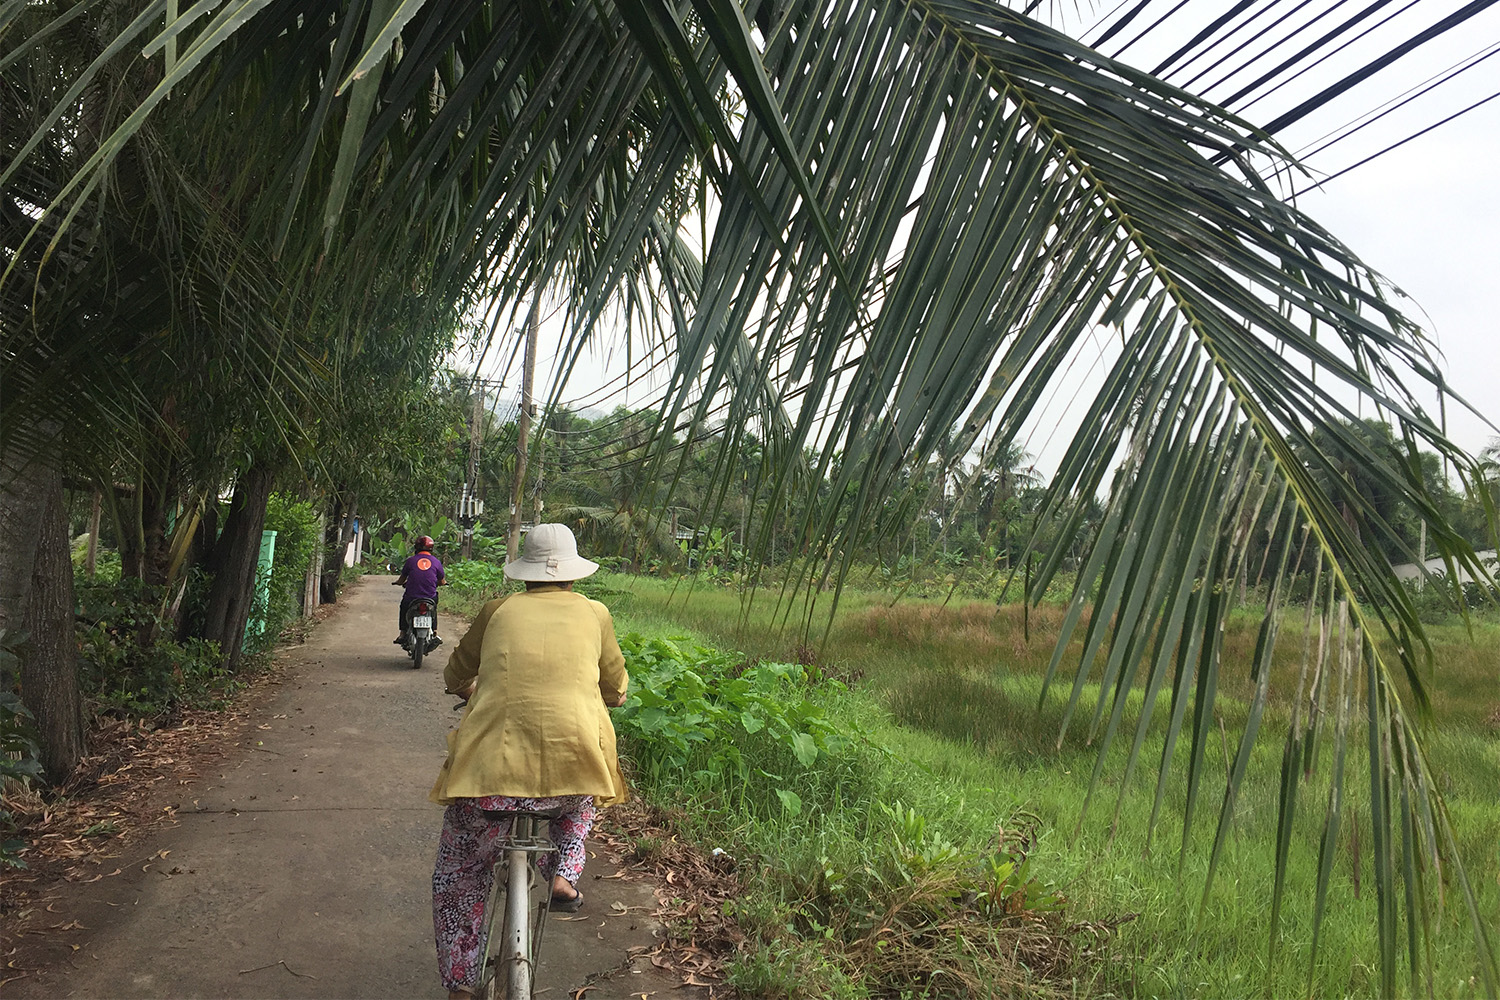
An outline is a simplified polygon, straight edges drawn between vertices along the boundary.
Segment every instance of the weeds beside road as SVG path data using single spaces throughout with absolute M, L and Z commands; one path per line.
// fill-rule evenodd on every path
M 1276 685 L 1248 780 L 1237 799 L 1234 830 L 1208 896 L 1202 894 L 1209 844 L 1182 837 L 1185 767 L 1174 768 L 1153 838 L 1147 834 L 1164 726 L 1150 726 L 1136 771 L 1118 799 L 1126 752 L 1110 751 L 1086 820 L 1080 820 L 1098 755 L 1086 742 L 1086 722 L 1058 741 L 1062 706 L 1056 697 L 1036 706 L 1060 616 L 1044 606 L 1023 622 L 1021 609 L 849 600 L 818 652 L 773 628 L 770 601 L 762 602 L 737 630 L 742 610 L 736 594 L 642 579 L 599 581 L 622 629 L 745 651 L 750 661 L 817 660 L 808 676 L 858 678 L 853 691 L 820 682 L 809 689 L 834 731 L 852 737 L 847 754 L 823 756 L 791 787 L 804 807 L 794 814 L 776 793 L 798 762 L 728 727 L 730 767 L 712 763 L 666 781 L 642 774 L 644 793 L 683 807 L 702 846 L 750 854 L 756 874 L 734 912 L 752 934 L 731 975 L 750 995 L 804 997 L 1028 995 L 1062 989 L 1081 996 L 1376 996 L 1379 990 L 1371 845 L 1359 839 L 1369 786 L 1355 776 L 1345 783 L 1345 823 L 1316 962 L 1311 959 L 1312 903 L 1326 784 L 1306 785 L 1294 831 L 1277 961 L 1267 971 L 1279 758 L 1292 685 Z M 1499 625 L 1480 618 L 1470 639 L 1461 624 L 1433 627 L 1438 668 L 1431 680 L 1436 721 L 1428 744 L 1484 919 L 1500 927 L 1496 847 L 1500 840 Z M 969 882 L 1019 834 L 1037 891 L 1064 906 L 1050 953 L 1028 954 L 1007 973 L 976 965 L 975 954 L 991 944 L 951 917 L 977 889 Z M 1439 996 L 1481 996 L 1469 918 L 1455 886 L 1449 885 L 1430 959 Z M 943 929 L 942 935 L 892 934 L 879 949 L 859 933 L 883 901 L 901 927 Z M 1231 755 L 1245 708 L 1232 684 L 1221 695 L 1217 716 L 1226 758 Z M 1224 641 L 1227 684 L 1253 644 L 1255 622 L 1236 617 Z M 1215 823 L 1227 760 L 1211 759 L 1195 824 Z M 1346 766 L 1351 776 L 1368 773 L 1357 749 Z M 913 850 L 904 815 L 927 846 Z M 1075 937 L 1059 948 L 1058 927 L 1075 929 Z M 936 897 L 950 909 L 921 909 Z M 926 869 L 923 855 L 944 860 Z

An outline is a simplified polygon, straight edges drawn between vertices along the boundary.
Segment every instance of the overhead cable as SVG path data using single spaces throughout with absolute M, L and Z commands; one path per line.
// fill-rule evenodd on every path
M 1097 51 L 1098 48 L 1126 27 L 1152 0 L 1138 0 L 1135 6 L 1126 14 L 1114 23 L 1101 35 L 1093 42 L 1088 44 Z M 1090 30 L 1097 27 L 1127 4 L 1128 0 L 1122 0 L 1109 13 L 1100 18 Z
M 1117 59 L 1128 49 L 1143 37 L 1149 34 L 1186 5 L 1189 0 L 1180 0 L 1177 4 L 1141 31 L 1115 51 L 1111 57 Z
M 1348 0 L 1338 0 L 1332 6 L 1317 13 L 1301 24 L 1295 25 L 1279 38 L 1270 42 L 1256 53 L 1247 57 L 1237 66 L 1229 70 L 1217 80 L 1204 86 L 1200 92 L 1206 96 L 1209 92 L 1256 65 L 1277 49 L 1285 45 L 1298 36 L 1305 33 L 1320 20 L 1331 15 Z M 1275 22 L 1278 26 L 1290 20 L 1313 0 L 1307 0 Z M 1199 77 L 1186 82 L 1184 86 L 1191 86 Z M 1199 76 L 1205 75 L 1206 69 Z
M 1273 134 L 1311 113 L 1423 44 L 1463 23 L 1472 17 L 1494 5 L 1498 0 L 1475 0 L 1373 61 L 1263 126 L 1266 132 Z
M 1239 0 L 1229 11 L 1221 15 L 1201 30 L 1151 71 L 1152 75 L 1161 76 L 1167 68 L 1177 62 L 1180 58 L 1246 9 L 1254 5 L 1255 0 Z
M 1333 174 L 1294 193 L 1293 198 L 1322 187 L 1331 181 L 1388 153 L 1423 135 L 1436 129 L 1475 109 L 1484 105 L 1500 96 L 1500 92 L 1496 92 L 1441 120 Z
M 1275 79 L 1286 70 L 1318 51 L 1394 0 L 1378 0 L 1324 34 L 1234 94 L 1225 99 L 1222 104 L 1227 107 L 1266 83 Z M 1283 80 L 1271 92 L 1288 82 Z M 1315 65 L 1329 57 L 1325 55 Z M 1312 67 L 1305 67 L 1298 75 Z
M 1358 118 L 1354 119 L 1314 140 L 1295 154 L 1300 159 L 1305 159 L 1315 155 L 1348 138 L 1370 125 L 1488 59 L 1500 52 L 1500 42 L 1496 42 L 1481 54 L 1476 54 L 1401 95 L 1381 107 Z M 1310 148 L 1316 143 L 1321 143 L 1315 148 Z
M 1186 73 L 1194 63 L 1209 56 L 1216 49 L 1230 43 L 1233 47 L 1226 54 L 1219 56 L 1181 85 L 1185 89 L 1192 86 L 1199 78 L 1221 65 L 1244 47 L 1245 42 L 1234 43 L 1235 38 L 1243 32 L 1255 30 L 1255 36 L 1260 36 L 1291 18 L 1313 0 L 1304 0 L 1290 11 L 1279 15 L 1267 26 L 1256 29 L 1257 22 L 1264 16 L 1272 14 L 1276 4 L 1274 0 L 1271 4 L 1261 10 L 1252 13 L 1241 23 L 1229 29 L 1217 38 L 1207 42 L 1197 51 L 1187 56 L 1181 63 L 1177 73 Z

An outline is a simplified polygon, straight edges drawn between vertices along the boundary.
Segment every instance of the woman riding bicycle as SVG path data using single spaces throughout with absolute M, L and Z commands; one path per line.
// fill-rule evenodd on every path
M 433 878 L 434 923 L 440 974 L 451 997 L 468 997 L 480 971 L 479 941 L 496 860 L 502 852 L 510 822 L 505 812 L 561 810 L 549 831 L 560 852 L 538 856 L 552 885 L 552 909 L 573 912 L 584 903 L 577 886 L 585 858 L 584 841 L 595 819 L 595 806 L 624 801 L 625 787 L 616 756 L 615 733 L 606 708 L 624 704 L 629 679 L 607 607 L 572 591 L 572 583 L 594 573 L 599 565 L 578 555 L 573 532 L 561 524 L 538 524 L 528 533 L 521 557 L 506 564 L 505 576 L 526 583 L 526 590 L 486 604 L 449 659 L 444 675 L 448 691 L 469 700 L 459 729 L 449 735 L 449 753 L 430 798 L 447 806 Z

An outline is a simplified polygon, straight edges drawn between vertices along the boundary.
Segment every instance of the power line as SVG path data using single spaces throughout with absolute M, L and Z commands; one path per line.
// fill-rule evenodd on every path
M 1482 51 L 1452 66 L 1376 109 L 1366 113 L 1325 134 L 1302 148 L 1296 154 L 1299 159 L 1305 159 L 1315 155 L 1352 136 L 1368 126 L 1423 96 L 1466 71 L 1475 67 L 1500 52 L 1500 41 L 1490 46 L 1488 52 Z M 1323 142 L 1312 149 L 1313 143 Z
M 1249 8 L 1254 6 L 1255 0 L 1240 0 L 1229 11 L 1217 18 L 1191 38 L 1175 52 L 1160 63 L 1151 71 L 1151 75 L 1160 77 L 1167 69 L 1209 38 L 1222 27 L 1232 21 Z
M 1333 5 L 1312 16 L 1306 21 L 1292 27 L 1289 31 L 1254 54 L 1248 57 L 1238 66 L 1204 88 L 1203 93 L 1223 85 L 1234 77 L 1256 65 L 1272 53 L 1304 34 L 1320 21 L 1332 15 L 1350 0 L 1338 0 Z M 1303 4 L 1278 21 L 1278 25 L 1284 23 L 1307 5 Z
M 1093 42 L 1088 45 L 1097 51 L 1103 43 L 1127 26 L 1152 0 L 1138 0 L 1134 8 L 1127 14 L 1118 20 Z M 1130 1 L 1120 0 L 1115 7 L 1100 17 L 1087 29 L 1080 33 L 1080 38 L 1084 35 L 1097 30 L 1099 26 L 1112 17 Z
M 1407 4 L 1324 54 L 1295 73 L 1280 80 L 1267 90 L 1244 105 L 1242 111 L 1269 97 L 1364 38 L 1388 24 L 1397 17 L 1416 6 L 1420 0 L 1410 0 Z M 1371 6 L 1321 38 L 1311 46 L 1305 48 L 1271 72 L 1264 75 L 1231 96 L 1227 101 L 1235 101 L 1272 79 L 1276 73 L 1300 60 L 1351 28 L 1366 16 L 1385 5 L 1390 0 L 1383 0 Z
M 1209 55 L 1213 50 L 1230 42 L 1243 32 L 1253 29 L 1260 17 L 1273 14 L 1274 2 L 1270 6 L 1252 14 L 1240 24 L 1201 48 L 1183 61 L 1180 72 L 1186 73 L 1192 64 Z M 1204 67 L 1181 85 L 1184 89 L 1192 88 L 1200 78 L 1223 65 L 1251 42 L 1244 42 L 1235 45 L 1226 53 Z M 1275 28 L 1289 21 L 1313 1 L 1303 0 L 1291 10 L 1274 17 L 1270 24 L 1255 30 L 1253 38 L 1262 37 Z
M 1188 0 L 1180 0 L 1174 7 L 1117 49 L 1111 58 L 1117 59 L 1129 48 L 1142 38 L 1146 36 L 1185 6 Z M 1142 3 L 1126 17 L 1126 23 L 1136 15 L 1146 4 Z M 1095 44 L 1101 44 L 1119 28 L 1115 27 Z
M 1294 193 L 1293 198 L 1321 187 L 1333 180 L 1388 153 L 1425 134 L 1499 97 L 1500 92 L 1496 92 L 1441 120 L 1329 176 Z
M 1474 0 L 1464 7 L 1416 35 L 1290 110 L 1264 126 L 1266 132 L 1272 134 L 1301 119 L 1421 45 L 1446 32 L 1493 5 L 1497 0 Z

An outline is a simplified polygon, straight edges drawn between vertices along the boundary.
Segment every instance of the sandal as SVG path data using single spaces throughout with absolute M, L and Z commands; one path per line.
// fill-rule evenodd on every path
M 561 897 L 555 894 L 550 899 L 549 910 L 554 912 L 573 913 L 578 911 L 583 904 L 583 894 L 575 889 L 575 894 L 571 897 Z

